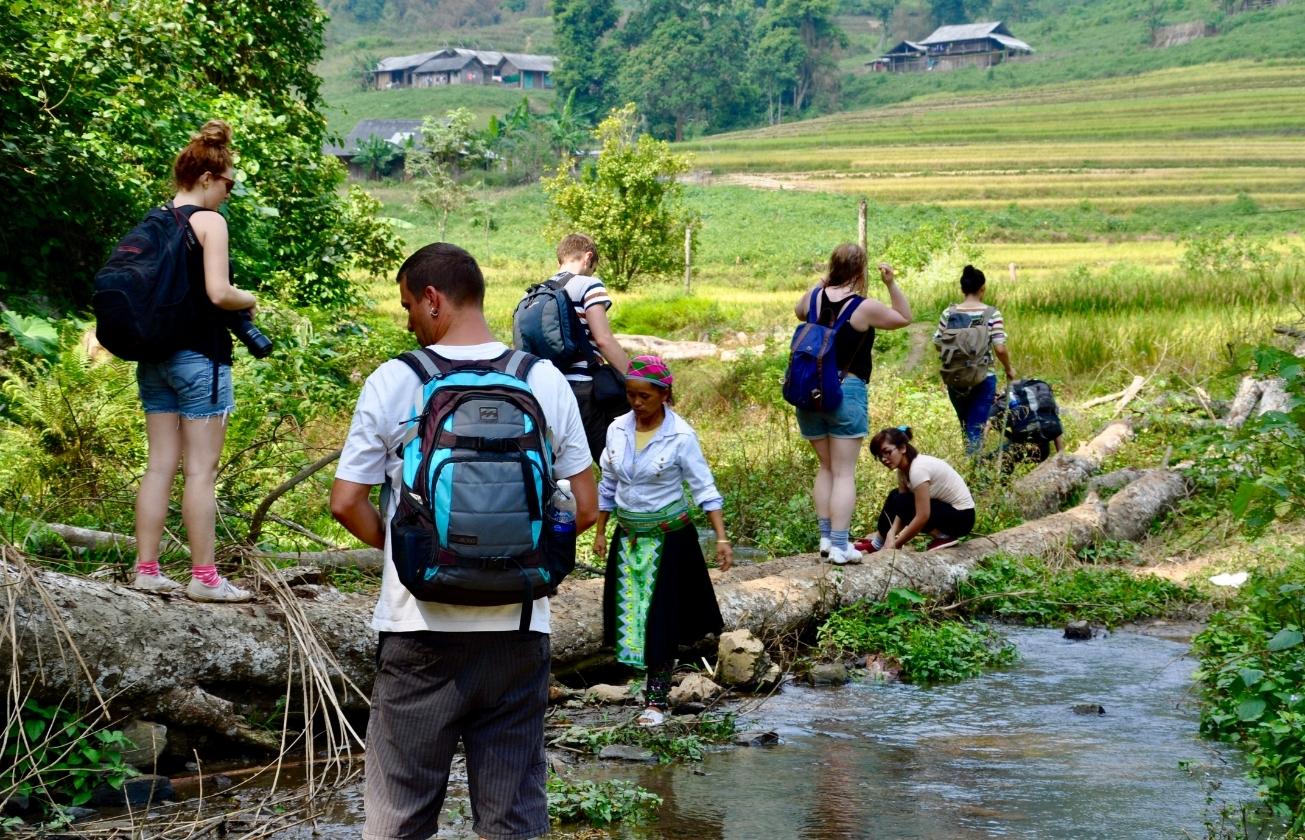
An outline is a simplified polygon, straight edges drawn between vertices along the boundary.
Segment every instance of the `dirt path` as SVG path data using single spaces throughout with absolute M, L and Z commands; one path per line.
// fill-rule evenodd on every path
M 921 364 L 932 333 L 932 324 L 924 322 L 911 323 L 907 328 L 910 339 L 910 347 L 906 358 L 902 366 L 902 374 L 906 375 L 914 372 Z

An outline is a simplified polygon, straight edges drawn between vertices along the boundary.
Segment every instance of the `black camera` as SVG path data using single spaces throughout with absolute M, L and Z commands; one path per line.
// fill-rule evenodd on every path
M 230 313 L 228 326 L 233 335 L 238 338 L 252 356 L 259 359 L 267 357 L 273 351 L 273 342 L 253 324 L 252 313 L 248 310 L 243 310 Z

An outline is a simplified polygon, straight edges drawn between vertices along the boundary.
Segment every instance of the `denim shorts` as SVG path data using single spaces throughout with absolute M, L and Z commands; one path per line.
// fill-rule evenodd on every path
M 818 412 L 802 409 L 796 411 L 799 430 L 803 438 L 810 440 L 829 438 L 865 438 L 868 433 L 868 394 L 866 382 L 849 373 L 842 381 L 843 398 L 837 409 L 832 412 Z
M 234 407 L 231 365 L 216 364 L 217 385 L 215 401 L 214 381 L 215 363 L 206 356 L 191 350 L 180 350 L 164 361 L 138 363 L 137 370 L 138 391 L 145 413 L 177 413 L 188 419 L 199 419 L 228 414 Z

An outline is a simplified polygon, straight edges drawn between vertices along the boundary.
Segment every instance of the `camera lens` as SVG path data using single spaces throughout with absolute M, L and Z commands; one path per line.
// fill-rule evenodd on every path
M 254 358 L 264 358 L 271 354 L 274 342 L 253 324 L 251 314 L 247 311 L 235 312 L 230 320 L 229 327 L 231 331 L 241 342 Z

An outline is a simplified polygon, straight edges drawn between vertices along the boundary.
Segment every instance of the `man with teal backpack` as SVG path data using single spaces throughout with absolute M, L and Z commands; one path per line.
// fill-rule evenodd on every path
M 575 540 L 597 517 L 597 494 L 583 424 L 571 389 L 555 366 L 495 341 L 484 318 L 484 280 L 472 255 L 453 245 L 435 242 L 412 254 L 398 272 L 400 299 L 422 348 L 380 365 L 363 386 L 331 491 L 331 513 L 358 539 L 385 552 L 382 586 L 372 625 L 380 634 L 367 742 L 365 840 L 424 839 L 435 833 L 455 748 L 461 740 L 466 756 L 475 832 L 490 840 L 536 836 L 548 832 L 544 727 L 550 664 L 548 595 L 574 562 Z M 382 512 L 370 503 L 370 490 L 382 484 Z

